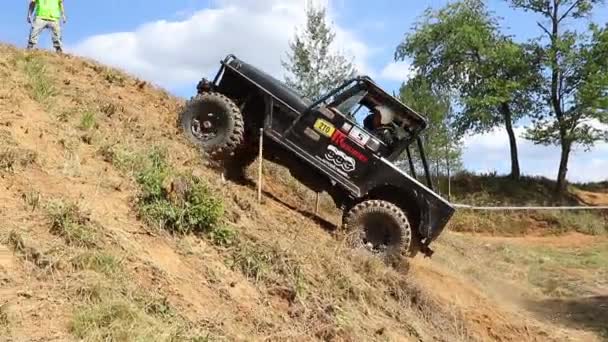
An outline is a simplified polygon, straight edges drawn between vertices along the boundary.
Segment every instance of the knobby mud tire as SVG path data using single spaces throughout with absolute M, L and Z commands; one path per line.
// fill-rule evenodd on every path
M 189 100 L 184 109 L 180 114 L 179 119 L 180 125 L 183 131 L 190 141 L 200 148 L 215 161 L 224 161 L 232 157 L 244 141 L 244 123 L 242 113 L 234 102 L 230 99 L 222 94 L 214 92 L 205 92 L 196 96 Z M 217 136 L 209 141 L 205 141 L 195 135 L 192 129 L 194 120 L 208 113 L 212 113 L 220 117 L 221 123 Z
M 343 217 L 343 223 L 346 234 L 346 241 L 349 246 L 356 249 L 364 248 L 377 255 L 386 262 L 393 263 L 404 257 L 410 257 L 415 254 L 412 229 L 409 221 L 403 210 L 397 206 L 389 202 L 380 200 L 367 200 L 356 205 L 346 212 Z M 385 250 L 380 252 L 369 250 L 368 241 L 375 236 L 379 238 L 379 233 L 385 240 L 388 234 L 388 240 Z

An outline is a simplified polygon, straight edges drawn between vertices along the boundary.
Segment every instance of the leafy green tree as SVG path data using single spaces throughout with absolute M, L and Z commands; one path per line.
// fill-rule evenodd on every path
M 335 38 L 335 34 L 327 22 L 325 8 L 316 8 L 309 4 L 307 11 L 307 19 L 304 31 L 300 33 L 296 32 L 295 38 L 290 44 L 290 49 L 287 60 L 281 63 L 287 72 L 285 79 L 286 84 L 307 98 L 314 100 L 356 74 L 356 70 L 352 62 L 342 55 L 332 51 L 332 44 Z
M 429 83 L 421 76 L 416 76 L 400 87 L 400 100 L 406 104 L 411 108 L 425 116 L 429 122 L 429 127 L 423 134 L 423 145 L 429 164 L 430 170 L 436 174 L 436 181 L 438 181 L 440 175 L 445 175 L 460 170 L 462 163 L 461 158 L 462 154 L 461 145 L 461 139 L 455 134 L 451 128 L 451 108 L 449 95 L 432 89 Z M 423 169 L 419 162 L 415 164 L 418 170 Z M 416 149 L 413 149 L 414 155 L 417 157 Z
M 538 14 L 546 21 L 536 23 L 543 32 L 537 47 L 542 51 L 545 81 L 541 90 L 541 94 L 550 109 L 535 115 L 533 127 L 527 131 L 527 138 L 539 144 L 561 146 L 561 156 L 557 179 L 557 191 L 561 192 L 565 189 L 568 164 L 571 150 L 576 143 L 588 149 L 601 140 L 608 141 L 608 131 L 595 123 L 608 124 L 608 25 L 602 28 L 591 23 L 588 32 L 582 34 L 567 28 L 572 21 L 587 17 L 592 11 L 594 6 L 604 2 L 603 0 L 509 0 L 513 7 Z
M 534 95 L 538 85 L 538 59 L 534 49 L 520 45 L 500 33 L 498 23 L 488 10 L 484 2 L 477 0 L 461 0 L 438 10 L 428 9 L 412 31 L 396 49 L 395 60 L 402 60 L 411 56 L 414 68 L 431 83 L 432 87 L 454 93 L 459 110 L 455 115 L 454 124 L 459 134 L 488 132 L 498 126 L 504 126 L 509 138 L 512 178 L 520 178 L 520 168 L 514 123 L 527 114 L 536 110 Z

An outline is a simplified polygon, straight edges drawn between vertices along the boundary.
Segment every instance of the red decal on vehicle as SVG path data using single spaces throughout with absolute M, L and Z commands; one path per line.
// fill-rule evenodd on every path
M 364 154 L 354 147 L 348 144 L 347 141 L 348 140 L 346 134 L 337 129 L 332 136 L 331 141 L 337 145 L 346 152 L 360 161 L 366 163 L 368 162 L 368 158 Z

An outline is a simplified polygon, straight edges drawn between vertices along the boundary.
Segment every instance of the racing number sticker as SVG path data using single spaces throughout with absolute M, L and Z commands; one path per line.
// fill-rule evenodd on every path
M 328 137 L 332 136 L 336 129 L 332 124 L 324 120 L 319 118 L 320 119 L 317 119 L 314 125 L 315 130 L 316 130 L 320 133 Z
M 356 127 L 353 127 L 349 134 L 350 137 L 357 143 L 362 146 L 366 146 L 364 145 L 369 141 L 370 137 L 369 135 L 365 133 L 360 129 Z

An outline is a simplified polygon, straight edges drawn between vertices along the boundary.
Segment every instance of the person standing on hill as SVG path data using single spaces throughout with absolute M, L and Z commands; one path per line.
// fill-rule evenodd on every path
M 31 0 L 28 9 L 27 21 L 32 25 L 29 37 L 28 45 L 28 49 L 32 49 L 37 45 L 40 34 L 45 29 L 50 29 L 52 32 L 52 39 L 54 48 L 58 52 L 63 52 L 62 43 L 60 19 L 66 24 L 66 18 L 63 4 L 63 0 Z M 35 18 L 32 22 L 32 16 L 35 12 Z

